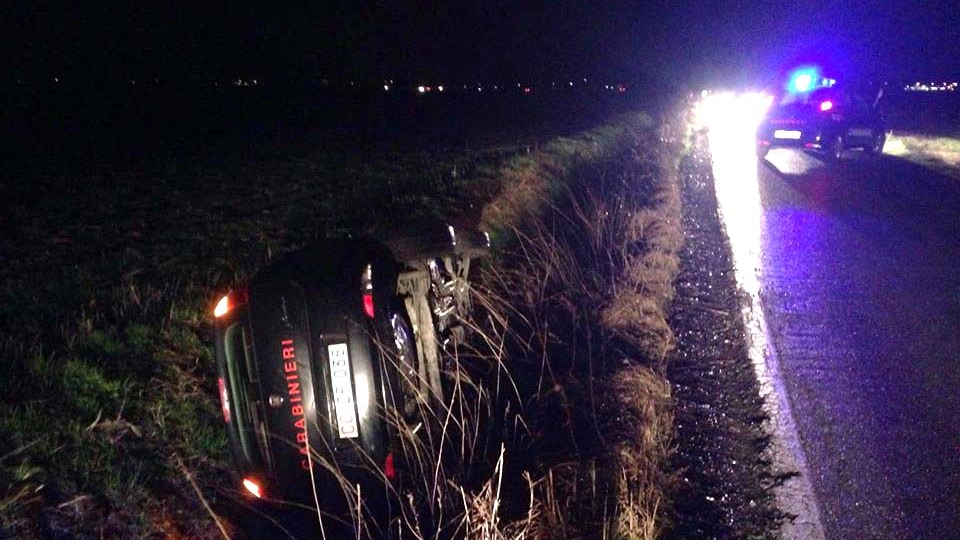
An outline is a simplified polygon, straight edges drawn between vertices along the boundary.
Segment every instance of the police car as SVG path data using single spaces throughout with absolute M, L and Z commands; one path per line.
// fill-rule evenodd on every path
M 422 231 L 396 233 L 380 240 L 367 238 L 323 240 L 277 259 L 218 300 L 214 309 L 215 351 L 223 418 L 237 475 L 236 481 L 258 512 L 284 512 L 284 526 L 318 524 L 320 536 L 336 538 L 386 538 L 406 522 L 400 505 L 419 480 L 431 482 L 437 470 L 419 454 L 439 456 L 444 445 L 463 442 L 445 422 L 450 390 L 446 350 L 465 338 L 464 322 L 471 310 L 470 261 L 486 255 L 490 239 L 480 231 L 441 226 Z
M 870 101 L 855 93 L 838 86 L 834 80 L 819 76 L 817 72 L 801 72 L 793 76 L 785 89 L 768 112 L 758 128 L 756 150 L 758 157 L 763 158 L 774 148 L 793 148 L 815 150 L 837 161 L 846 149 L 859 148 L 868 153 L 875 154 L 882 152 L 885 141 L 884 125 L 876 106 L 880 95 Z

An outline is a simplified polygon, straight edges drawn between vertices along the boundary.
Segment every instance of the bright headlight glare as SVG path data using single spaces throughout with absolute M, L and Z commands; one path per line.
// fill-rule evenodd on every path
M 695 110 L 695 122 L 698 127 L 704 127 L 714 131 L 754 132 L 774 100 L 771 96 L 763 92 L 749 92 L 738 94 L 730 92 L 723 92 L 709 95 L 698 103 Z

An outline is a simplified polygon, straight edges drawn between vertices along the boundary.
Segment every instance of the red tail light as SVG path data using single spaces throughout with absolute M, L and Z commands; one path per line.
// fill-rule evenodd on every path
M 368 264 L 363 268 L 361 275 L 361 289 L 364 312 L 369 318 L 373 318 L 375 313 L 374 310 L 373 287 L 372 276 L 372 265 Z
M 374 309 L 374 302 L 372 293 L 363 293 L 363 302 L 365 314 L 370 318 L 373 318 L 375 314 Z
M 392 480 L 396 477 L 396 473 L 394 463 L 394 458 L 392 453 L 388 453 L 385 459 L 384 466 L 384 473 L 387 479 Z
M 243 478 L 243 485 L 247 490 L 252 495 L 259 499 L 263 499 L 263 492 L 262 488 L 259 483 L 254 480 L 250 478 Z
M 219 377 L 218 380 L 219 393 L 221 402 L 221 405 L 224 422 L 229 424 L 231 420 L 231 416 L 229 396 L 223 377 Z

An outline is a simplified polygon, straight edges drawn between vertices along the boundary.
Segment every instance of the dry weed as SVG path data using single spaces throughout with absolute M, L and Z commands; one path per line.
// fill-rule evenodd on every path
M 664 360 L 675 341 L 667 320 L 682 239 L 676 172 L 680 149 L 671 128 L 664 128 L 658 141 L 638 136 L 621 145 L 617 157 L 610 158 L 610 146 L 600 152 L 595 140 L 582 148 L 596 162 L 552 161 L 550 167 L 531 169 L 524 185 L 507 191 L 484 214 L 488 220 L 507 219 L 498 230 L 511 232 L 509 246 L 485 276 L 485 285 L 504 306 L 510 332 L 510 358 L 525 401 L 523 415 L 531 430 L 532 446 L 551 447 L 540 459 L 540 470 L 535 491 L 543 525 L 539 538 L 578 538 L 598 535 L 653 540 L 664 522 L 664 494 L 669 480 L 662 472 L 671 450 L 672 422 L 669 385 L 663 376 Z M 563 184 L 548 190 L 542 184 L 559 178 Z

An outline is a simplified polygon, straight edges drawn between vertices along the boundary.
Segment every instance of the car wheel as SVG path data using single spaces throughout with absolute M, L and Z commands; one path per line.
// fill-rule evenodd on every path
M 396 507 L 395 518 L 388 529 L 395 538 L 412 537 L 436 537 L 440 516 L 436 514 L 434 499 L 437 495 L 433 480 L 438 472 L 442 477 L 457 469 L 454 429 L 450 425 L 450 407 L 438 398 L 450 389 L 441 381 L 442 388 L 435 388 L 428 375 L 429 367 L 421 364 L 421 357 L 417 354 L 415 333 L 401 310 L 389 313 L 390 334 L 386 337 L 393 340 L 386 351 L 396 376 L 396 386 L 390 389 L 393 411 L 387 415 L 394 428 L 393 444 L 396 476 L 391 483 Z
M 870 154 L 878 154 L 882 153 L 883 148 L 885 144 L 885 133 L 881 131 L 881 132 L 874 136 L 874 138 L 871 144 L 865 148 L 866 152 Z
M 389 316 L 390 332 L 393 348 L 390 355 L 397 374 L 398 390 L 394 395 L 396 405 L 401 417 L 408 423 L 410 429 L 415 430 L 419 429 L 417 424 L 423 421 L 420 406 L 425 397 L 423 390 L 424 382 L 414 344 L 413 332 L 404 316 L 397 312 L 391 312 Z

